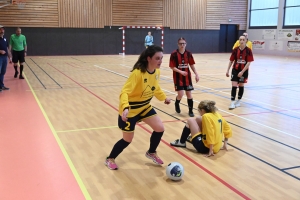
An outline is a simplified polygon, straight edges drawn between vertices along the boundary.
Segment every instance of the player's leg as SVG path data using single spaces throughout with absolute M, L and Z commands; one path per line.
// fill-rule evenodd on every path
M 239 87 L 238 85 L 239 89 L 238 94 L 238 99 L 235 103 L 235 106 L 238 107 L 240 106 L 240 102 L 243 96 L 244 90 L 244 84 L 247 83 L 248 77 L 248 70 L 246 70 L 243 75 L 243 80 L 239 82 Z
M 14 78 L 17 78 L 18 74 L 19 74 L 18 69 L 18 56 L 17 52 L 13 50 L 12 53 L 12 60 L 14 67 L 15 71 Z
M 24 65 L 23 65 L 25 61 L 25 52 L 24 51 L 20 51 L 19 54 L 20 69 L 20 72 L 19 79 L 24 79 L 23 74 L 22 75 L 23 71 Z
M 163 162 L 158 156 L 156 152 L 156 150 L 161 140 L 162 136 L 164 132 L 164 126 L 161 120 L 156 114 L 155 110 L 152 108 L 144 117 L 142 120 L 143 121 L 150 126 L 153 130 L 152 134 L 150 138 L 150 145 L 149 149 L 146 153 L 146 157 L 153 160 L 154 163 L 159 164 L 163 164 Z
M 137 121 L 137 117 L 129 118 L 128 117 L 128 121 L 124 122 L 121 117 L 120 114 L 118 120 L 118 125 L 121 130 L 123 131 L 123 138 L 121 139 L 116 143 L 111 151 L 110 155 L 106 158 L 105 165 L 107 165 L 108 168 L 114 170 L 118 169 L 118 167 L 115 162 L 115 160 L 120 153 L 132 142 L 134 135 L 134 131 L 135 125 Z
M 231 110 L 235 108 L 236 107 L 235 105 L 235 101 L 236 95 L 238 84 L 239 79 L 238 74 L 240 72 L 236 71 L 238 70 L 232 69 L 231 80 L 232 84 L 231 95 L 231 102 L 229 108 L 229 110 Z
M 178 139 L 170 143 L 170 145 L 178 147 L 186 147 L 186 142 L 190 134 L 191 134 L 191 138 L 193 139 L 193 137 L 197 134 L 201 134 L 202 128 L 202 117 L 200 116 L 195 118 L 190 118 L 188 119 L 186 124 L 183 129 L 180 139 Z
M 180 86 L 175 86 L 175 90 L 177 91 L 177 95 L 175 101 L 175 110 L 178 114 L 179 113 L 181 112 L 180 107 L 180 102 L 184 94 L 184 88 Z
M 189 111 L 189 115 L 190 117 L 194 117 L 193 108 L 193 101 L 192 94 L 191 90 L 187 90 L 186 92 L 187 100 Z

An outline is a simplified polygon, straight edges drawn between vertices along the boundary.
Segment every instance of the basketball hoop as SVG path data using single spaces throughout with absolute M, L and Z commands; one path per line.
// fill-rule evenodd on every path
M 13 0 L 13 4 L 18 6 L 19 9 L 24 9 L 24 8 L 26 4 L 26 0 Z

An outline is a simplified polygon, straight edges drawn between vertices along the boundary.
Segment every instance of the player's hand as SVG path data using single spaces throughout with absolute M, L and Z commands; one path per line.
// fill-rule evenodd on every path
M 164 103 L 166 104 L 170 104 L 171 103 L 171 99 L 170 98 L 166 98 Z
M 226 77 L 229 77 L 229 72 L 226 72 Z
M 238 77 L 242 77 L 243 73 L 241 72 L 239 72 L 238 75 Z
M 5 54 L 6 52 L 4 50 L 0 50 L 0 54 Z
M 26 51 L 24 54 L 24 57 L 28 56 L 27 55 Z
M 179 72 L 184 76 L 187 76 L 189 74 L 187 72 L 183 71 Z
M 12 63 L 12 59 L 10 57 L 9 62 L 11 65 Z
M 125 109 L 122 114 L 122 119 L 125 123 L 128 119 L 127 117 L 129 110 L 127 109 Z
M 199 75 L 197 73 L 195 76 L 196 84 L 199 80 Z
M 205 157 L 209 157 L 214 156 L 214 155 L 213 151 L 208 151 L 210 152 L 206 155 L 205 156 Z

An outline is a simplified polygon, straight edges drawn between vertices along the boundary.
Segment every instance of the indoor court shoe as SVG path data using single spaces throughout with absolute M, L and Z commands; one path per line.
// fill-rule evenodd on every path
M 113 158 L 106 158 L 105 163 L 106 166 L 111 170 L 117 170 L 118 168 L 118 167 L 115 162 Z
M 175 110 L 178 114 L 179 113 L 181 112 L 180 107 L 180 105 L 176 103 L 175 104 Z
M 192 136 L 190 134 L 187 139 L 187 142 L 192 143 Z
M 19 73 L 17 70 L 14 75 L 14 78 L 18 78 L 17 77 Z
M 170 143 L 171 146 L 180 147 L 184 147 L 185 149 L 186 145 L 185 143 L 181 143 L 179 139 L 176 140 Z
M 235 103 L 235 107 L 240 107 L 240 100 L 237 100 Z
M 191 111 L 190 113 L 189 111 L 189 116 L 192 117 L 194 117 L 194 113 Z
M 229 110 L 233 110 L 236 106 L 235 107 L 235 103 L 236 102 L 232 101 L 229 107 Z
M 21 75 L 20 74 L 19 79 L 23 79 L 25 78 Z
M 9 88 L 8 88 L 4 86 L 3 85 L 2 90 L 9 90 Z
M 153 162 L 160 165 L 164 163 L 163 162 L 158 156 L 157 153 L 150 153 L 147 151 L 145 155 L 147 158 L 152 159 Z

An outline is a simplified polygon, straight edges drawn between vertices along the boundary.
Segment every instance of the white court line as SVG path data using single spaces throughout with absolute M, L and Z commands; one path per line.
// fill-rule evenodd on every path
M 277 108 L 281 110 L 290 111 L 296 113 L 300 113 L 299 111 L 295 111 L 295 110 L 288 109 L 281 107 L 280 107 L 273 105 L 269 104 L 259 101 L 251 99 L 244 97 L 242 98 L 245 99 L 255 102 L 266 105 L 276 108 Z M 223 93 L 228 95 L 229 93 L 224 92 L 220 90 L 216 90 L 212 88 L 207 87 L 196 84 L 193 85 L 197 86 L 207 89 L 218 92 Z M 171 79 L 173 78 L 169 78 L 171 77 L 160 75 L 163 77 L 165 77 L 169 79 Z
M 218 108 L 218 110 L 222 111 L 223 112 L 234 116 L 245 120 L 256 124 L 270 129 L 287 135 L 300 139 L 300 137 L 296 136 L 280 130 L 274 128 L 263 124 L 246 118 L 244 117 L 239 116 L 235 114 Z M 97 65 L 93 65 L 96 67 L 112 73 L 128 78 L 128 76 L 116 72 L 99 66 Z M 172 94 L 176 94 L 175 95 L 177 94 L 168 90 L 162 89 L 162 90 Z M 199 101 L 195 100 L 193 101 L 200 103 Z M 184 98 L 186 98 L 185 95 Z

